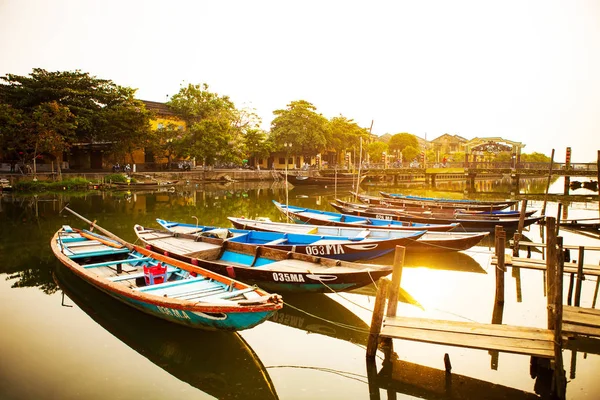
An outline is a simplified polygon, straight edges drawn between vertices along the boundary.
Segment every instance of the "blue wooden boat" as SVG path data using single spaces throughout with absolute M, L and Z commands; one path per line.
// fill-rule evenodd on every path
M 376 228 L 348 227 L 285 223 L 266 220 L 256 220 L 234 217 L 228 217 L 232 224 L 238 229 L 248 229 L 269 232 L 308 233 L 319 235 L 354 237 L 363 237 L 367 236 L 374 239 L 387 239 L 402 235 L 405 231 L 394 229 Z M 442 232 L 429 231 L 415 241 L 411 241 L 406 245 L 407 253 L 420 252 L 433 253 L 462 251 L 479 244 L 490 232 L 460 232 L 456 231 Z
M 105 236 L 86 230 L 81 230 L 65 226 L 58 230 L 51 240 L 51 248 L 56 257 L 73 272 L 88 283 L 130 306 L 159 318 L 190 327 L 211 330 L 223 330 L 236 331 L 251 328 L 267 320 L 275 311 L 283 306 L 281 297 L 258 288 L 215 273 L 126 242 L 82 217 L 65 207 L 69 211 L 107 235 Z
M 385 207 L 390 207 L 401 208 L 409 210 L 415 210 L 446 211 L 451 213 L 457 210 L 464 212 L 486 212 L 503 210 L 515 204 L 516 200 L 508 200 L 500 202 L 495 202 L 491 204 L 481 203 L 478 202 L 474 203 L 469 200 L 458 200 L 442 199 L 442 201 L 437 201 L 433 198 L 425 198 L 415 199 L 403 197 L 395 197 L 388 193 L 379 192 L 387 197 L 381 197 L 373 196 L 351 192 L 354 197 L 361 202 L 370 205 Z
M 517 203 L 517 200 L 502 200 L 494 201 L 466 199 L 451 199 L 431 197 L 408 195 L 399 194 L 380 191 L 379 193 L 385 198 L 401 200 L 408 202 L 415 202 L 419 204 L 431 204 L 435 205 L 442 204 L 453 204 L 464 207 L 470 205 L 474 206 L 475 205 L 483 206 L 489 209 L 490 206 L 493 210 L 495 206 L 499 206 L 501 210 Z
M 365 207 L 356 207 L 345 202 L 346 205 L 337 204 L 333 202 L 329 204 L 338 211 L 347 215 L 351 215 L 376 218 L 386 220 L 419 223 L 432 223 L 445 224 L 453 222 L 459 223 L 465 230 L 474 231 L 489 231 L 493 232 L 496 226 L 500 226 L 507 231 L 516 231 L 520 222 L 519 216 L 510 215 L 506 216 L 494 215 L 487 215 L 445 214 L 441 215 L 430 212 L 411 212 L 394 209 Z M 524 227 L 534 224 L 544 217 L 524 217 L 523 224 Z
M 216 238 L 199 236 L 194 234 L 177 233 L 149 228 L 137 225 L 133 228 L 138 238 L 150 249 L 193 264 L 219 274 L 257 285 L 267 291 L 309 293 L 327 293 L 350 290 L 370 284 L 392 272 L 392 265 L 376 265 L 350 262 L 271 248 Z
M 317 225 L 326 225 L 356 227 L 409 230 L 450 231 L 461 225 L 458 223 L 435 224 L 431 223 L 417 223 L 358 216 L 305 208 L 282 204 L 274 200 L 273 202 L 280 212 L 287 217 L 298 223 Z
M 349 261 L 368 260 L 380 257 L 394 251 L 397 246 L 406 246 L 422 237 L 427 231 L 403 231 L 393 237 L 383 238 L 373 238 L 368 236 L 370 232 L 366 231 L 361 235 L 355 235 L 348 237 L 318 234 L 256 231 L 248 229 L 224 228 L 197 225 L 157 219 L 158 224 L 170 232 L 179 233 L 184 233 L 197 236 L 213 235 L 219 237 L 227 236 L 226 240 L 233 242 L 250 244 L 256 246 L 262 246 L 287 251 Z

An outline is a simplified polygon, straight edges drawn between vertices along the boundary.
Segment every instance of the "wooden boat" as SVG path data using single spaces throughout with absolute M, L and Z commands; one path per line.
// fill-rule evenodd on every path
M 294 186 L 325 186 L 329 187 L 340 186 L 357 186 L 357 175 L 347 176 L 306 176 L 287 173 L 287 181 Z M 362 175 L 359 184 L 366 178 L 366 175 Z M 281 174 L 284 179 L 286 179 L 286 174 Z
M 121 302 L 89 285 L 64 266 L 60 265 L 55 270 L 54 279 L 65 295 L 93 320 L 116 338 L 167 373 L 216 399 L 256 399 L 275 400 L 279 398 L 268 371 L 254 351 L 239 333 L 223 331 L 210 332 L 190 328 L 158 319 L 129 307 Z M 248 397 L 248 388 L 252 388 L 256 395 Z M 272 321 L 278 315 L 276 311 L 268 321 Z M 114 364 L 122 361 L 113 358 Z
M 398 208 L 390 206 L 380 206 L 358 203 L 347 202 L 339 199 L 335 199 L 336 203 L 332 204 L 335 209 L 341 212 L 339 208 L 347 207 L 380 213 L 392 213 L 402 215 L 429 216 L 437 218 L 473 219 L 479 219 L 516 218 L 520 218 L 520 211 L 514 210 L 486 211 L 470 211 L 458 209 L 430 210 L 425 211 L 421 210 L 408 209 Z M 530 210 L 525 212 L 525 216 L 528 217 L 536 213 L 536 210 Z
M 587 231 L 596 232 L 600 231 L 600 218 L 584 218 L 580 219 L 573 219 L 563 220 L 559 222 L 559 225 L 564 228 Z
M 379 192 L 384 198 L 394 200 L 394 204 L 410 204 L 420 206 L 454 208 L 459 208 L 471 210 L 486 210 L 490 211 L 497 210 L 502 210 L 511 206 L 517 203 L 517 200 L 504 200 L 494 201 L 453 199 L 446 199 L 435 197 L 431 197 L 411 196 L 393 193 Z
M 510 204 L 483 205 L 473 204 L 449 203 L 438 203 L 416 202 L 408 200 L 380 197 L 360 194 L 350 192 L 359 202 L 369 205 L 390 208 L 400 208 L 409 211 L 419 210 L 422 211 L 432 211 L 453 213 L 456 211 L 463 213 L 482 213 L 486 212 L 491 213 L 504 210 L 510 206 Z
M 129 183 L 121 182 L 115 182 L 111 183 L 112 186 L 119 189 L 148 189 L 160 187 L 165 187 L 171 185 L 175 185 L 180 181 L 176 180 L 177 181 L 166 181 L 160 182 L 156 181 L 142 182 L 133 182 Z
M 226 240 L 152 229 L 137 225 L 134 227 L 137 237 L 152 250 L 165 253 L 180 260 L 194 264 L 218 274 L 235 278 L 245 282 L 255 284 L 266 290 L 282 292 L 315 293 L 325 293 L 350 290 L 372 283 L 392 272 L 392 266 L 364 264 L 343 261 L 274 249 Z
M 102 235 L 86 230 L 80 230 L 65 226 L 58 230 L 51 240 L 51 248 L 57 258 L 74 273 L 90 284 L 128 305 L 159 318 L 190 327 L 211 330 L 225 330 L 236 331 L 250 328 L 263 322 L 278 309 L 284 306 L 280 296 L 198 267 L 126 242 L 65 207 L 69 211 L 106 235 Z
M 338 236 L 351 237 L 367 235 L 373 239 L 382 238 L 390 238 L 402 233 L 402 230 L 371 227 L 367 228 L 357 227 L 347 227 L 284 223 L 268 221 L 261 221 L 242 218 L 227 217 L 236 228 L 270 232 L 307 233 L 319 235 Z M 480 243 L 490 233 L 486 232 L 442 232 L 428 231 L 416 241 L 411 241 L 406 244 L 407 253 L 420 252 L 445 252 L 466 250 Z
M 435 216 L 430 213 L 424 212 L 419 215 L 406 212 L 395 212 L 392 210 L 376 210 L 358 208 L 342 206 L 335 203 L 330 203 L 330 205 L 343 214 L 392 221 L 410 222 L 415 223 L 448 224 L 454 222 L 459 223 L 465 230 L 476 231 L 486 231 L 493 232 L 496 226 L 500 226 L 506 231 L 517 231 L 520 220 L 519 217 L 513 218 L 503 218 L 491 216 L 484 217 L 464 216 Z M 544 217 L 525 217 L 523 226 L 526 227 L 541 220 Z
M 369 231 L 365 232 L 363 236 L 357 235 L 351 237 L 342 237 L 338 235 L 320 235 L 303 233 L 269 232 L 244 229 L 204 226 L 157 219 L 158 223 L 169 232 L 186 234 L 193 237 L 212 235 L 220 237 L 226 236 L 225 240 L 238 243 L 244 243 L 287 251 L 349 261 L 367 260 L 377 258 L 394 251 L 397 246 L 406 246 L 411 242 L 417 240 L 427 232 L 425 231 L 403 231 L 394 237 L 376 239 L 369 237 Z
M 329 225 L 355 227 L 392 229 L 409 230 L 448 231 L 452 230 L 458 227 L 460 223 L 451 223 L 441 224 L 404 222 L 395 220 L 388 220 L 377 218 L 371 218 L 318 210 L 286 205 L 273 201 L 275 205 L 282 214 L 287 216 L 296 222 L 305 224 L 322 225 Z

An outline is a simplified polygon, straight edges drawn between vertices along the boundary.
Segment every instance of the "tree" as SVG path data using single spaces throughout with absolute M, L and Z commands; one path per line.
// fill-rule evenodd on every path
M 265 132 L 259 129 L 251 129 L 246 132 L 244 139 L 245 139 L 245 150 L 249 157 L 251 161 L 251 166 L 256 166 L 256 159 L 259 158 L 268 157 L 270 153 L 271 149 L 271 145 Z
M 409 162 L 417 158 L 417 156 L 421 153 L 419 149 L 415 147 L 411 146 L 407 146 L 409 147 L 405 147 L 402 151 L 403 160 Z
M 326 118 L 316 112 L 316 107 L 304 100 L 297 100 L 288 104 L 286 109 L 276 110 L 272 113 L 276 116 L 271 123 L 271 140 L 279 151 L 283 151 L 284 147 L 284 143 L 292 143 L 292 152 L 296 154 L 301 154 L 305 156 L 313 156 L 324 150 L 327 143 L 326 139 L 329 127 L 329 123 Z
M 210 92 L 206 83 L 198 85 L 190 84 L 186 87 L 182 87 L 178 93 L 167 103 L 174 111 L 180 117 L 185 121 L 188 128 L 184 133 L 183 142 L 187 148 L 187 155 L 201 159 L 208 165 L 213 165 L 216 160 L 240 163 L 243 156 L 243 132 L 246 127 L 252 124 L 247 121 L 228 96 L 223 96 Z
M 371 163 L 379 163 L 382 158 L 382 156 L 384 152 L 388 153 L 388 146 L 385 142 L 378 141 L 371 143 L 368 145 L 368 149 L 369 159 Z
M 333 118 L 329 122 L 329 128 L 326 132 L 326 147 L 329 149 L 334 149 L 338 154 L 342 154 L 347 151 L 354 150 L 358 151 L 360 148 L 360 139 L 363 138 L 363 144 L 365 151 L 369 137 L 369 133 L 367 129 L 360 127 L 352 120 L 341 115 Z
M 391 152 L 397 150 L 402 152 L 406 147 L 412 147 L 418 149 L 419 147 L 419 143 L 416 136 L 408 133 L 399 133 L 392 136 L 388 144 L 389 148 Z
M 0 78 L 0 104 L 4 105 L 0 111 L 4 115 L 3 119 L 8 120 L 17 115 L 23 123 L 19 126 L 13 125 L 1 128 L 5 132 L 0 135 L 1 144 L 4 148 L 18 146 L 18 152 L 31 155 L 36 152 L 34 143 L 41 144 L 35 137 L 39 132 L 31 128 L 31 123 L 43 123 L 45 127 L 54 126 L 51 130 L 56 135 L 53 140 L 58 140 L 58 135 L 63 139 L 59 146 L 64 150 L 76 142 L 92 143 L 97 142 L 112 143 L 113 149 L 120 149 L 128 136 L 145 132 L 148 126 L 148 115 L 140 101 L 134 99 L 135 89 L 118 86 L 109 80 L 99 79 L 81 71 L 50 72 L 37 68 L 28 76 L 9 74 Z M 14 139 L 15 134 L 30 136 L 27 138 Z M 139 137 L 132 140 L 137 142 Z

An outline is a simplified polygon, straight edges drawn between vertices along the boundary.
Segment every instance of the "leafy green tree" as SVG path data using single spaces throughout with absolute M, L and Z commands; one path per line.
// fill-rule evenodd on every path
M 369 144 L 367 148 L 368 153 L 369 157 L 370 163 L 380 163 L 382 159 L 383 152 L 388 152 L 388 146 L 385 142 L 377 141 Z
M 313 156 L 326 149 L 329 124 L 328 120 L 323 116 L 316 112 L 316 107 L 310 103 L 304 100 L 297 100 L 288 104 L 286 109 L 274 110 L 275 117 L 271 124 L 271 139 L 278 151 L 284 151 L 284 143 L 292 143 L 292 154 L 301 154 L 308 157 Z
M 335 117 L 330 120 L 329 128 L 326 132 L 327 149 L 334 149 L 339 154 L 351 150 L 359 150 L 360 146 L 360 138 L 363 137 L 363 147 L 366 149 L 369 137 L 369 133 L 367 129 L 360 127 L 352 120 L 340 115 L 339 117 Z
M 525 153 L 522 153 L 520 159 L 523 162 L 550 162 L 550 157 L 542 153 L 534 152 L 529 154 Z
M 148 142 L 146 145 L 146 149 L 150 151 L 156 156 L 167 158 L 167 164 L 169 168 L 174 159 L 182 156 L 186 153 L 185 142 L 182 129 L 181 131 L 175 123 L 170 122 L 163 126 L 150 132 L 148 136 Z
M 243 156 L 243 130 L 252 123 L 245 124 L 247 121 L 228 96 L 221 96 L 216 93 L 210 92 L 206 83 L 199 85 L 189 85 L 181 88 L 179 92 L 167 103 L 186 123 L 187 127 L 182 142 L 187 150 L 187 155 L 203 160 L 208 165 L 213 165 L 216 160 L 240 163 Z
M 267 134 L 263 131 L 259 129 L 254 128 L 247 131 L 244 138 L 245 143 L 245 152 L 249 155 L 251 162 L 249 163 L 253 166 L 256 166 L 256 159 L 261 158 L 268 157 L 271 151 L 271 143 L 267 140 L 268 138 Z
M 411 146 L 417 149 L 419 148 L 419 144 L 416 136 L 408 133 L 399 133 L 392 136 L 388 144 L 390 151 L 392 152 L 396 150 L 402 151 L 406 148 Z
M 411 146 L 406 146 L 402 151 L 403 160 L 407 162 L 409 162 L 413 160 L 414 159 L 418 159 L 418 154 L 419 156 L 421 152 L 418 148 Z
M 58 136 L 62 137 L 58 146 L 65 150 L 75 142 L 97 142 L 112 143 L 113 149 L 118 150 L 129 137 L 137 135 L 131 142 L 137 142 L 140 135 L 148 130 L 148 115 L 141 102 L 134 99 L 135 89 L 118 86 L 109 80 L 99 79 L 81 71 L 50 72 L 36 67 L 29 76 L 9 74 L 0 78 L 0 104 L 5 105 L 0 112 L 4 114 L 3 119 L 8 120 L 17 115 L 24 123 L 19 127 L 13 125 L 6 129 L 10 134 L 0 133 L 1 145 L 5 148 L 14 146 L 16 151 L 31 155 L 36 152 L 34 143 L 42 143 L 33 137 L 14 139 L 15 133 L 28 136 L 37 135 L 37 131 L 31 129 L 31 122 L 41 123 L 41 117 L 45 126 L 54 126 L 51 130 L 46 130 L 46 134 L 51 131 L 57 135 L 53 140 L 58 140 Z M 55 118 L 54 122 L 48 120 Z

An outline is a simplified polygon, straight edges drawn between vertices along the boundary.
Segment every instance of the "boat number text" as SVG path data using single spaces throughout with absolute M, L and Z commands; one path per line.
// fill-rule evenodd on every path
M 283 282 L 306 282 L 301 274 L 279 273 L 273 273 L 273 279 L 274 281 Z
M 184 312 L 176 309 L 172 309 L 159 306 L 157 306 L 158 311 L 168 316 L 177 318 L 190 320 L 190 317 Z
M 335 254 L 333 255 L 341 254 L 345 253 L 342 245 L 338 244 L 331 244 L 327 245 L 315 245 L 306 247 L 306 253 L 310 255 L 328 255 Z
M 393 217 L 386 215 L 376 215 L 375 219 L 376 218 L 378 219 L 389 220 L 393 220 Z

